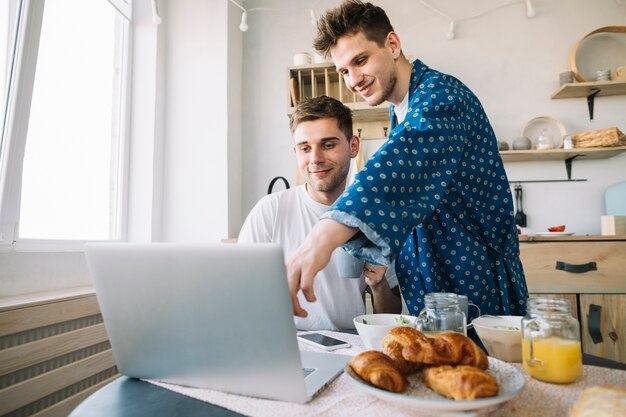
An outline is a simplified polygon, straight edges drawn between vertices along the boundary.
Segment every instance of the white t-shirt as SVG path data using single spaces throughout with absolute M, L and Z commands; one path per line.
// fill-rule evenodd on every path
M 408 103 L 409 93 L 407 90 L 407 93 L 400 104 L 396 106 L 394 106 L 394 112 L 396 116 L 397 122 L 399 125 L 403 122 L 406 117 L 408 110 Z
M 262 198 L 251 211 L 243 225 L 238 239 L 240 243 L 261 242 L 279 243 L 283 248 L 286 260 L 290 257 L 302 243 L 314 225 L 318 223 L 321 216 L 329 207 L 313 200 L 307 192 L 304 184 L 294 188 L 270 194 Z M 363 277 L 356 279 L 340 278 L 333 253 L 330 263 L 315 277 L 314 288 L 317 299 L 314 303 L 307 302 L 301 292 L 297 295 L 301 305 L 309 314 L 306 318 L 295 317 L 296 328 L 304 330 L 329 330 L 354 328 L 352 318 L 365 313 L 364 296 L 366 285 Z M 391 287 L 397 286 L 397 279 L 393 265 L 387 269 L 386 277 Z

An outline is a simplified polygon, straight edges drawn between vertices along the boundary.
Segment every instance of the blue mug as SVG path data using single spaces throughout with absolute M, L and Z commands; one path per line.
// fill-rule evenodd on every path
M 355 258 L 342 248 L 340 247 L 333 252 L 332 259 L 335 262 L 339 276 L 343 278 L 354 279 L 358 279 L 362 276 L 364 268 L 364 262 L 359 260 L 360 259 Z

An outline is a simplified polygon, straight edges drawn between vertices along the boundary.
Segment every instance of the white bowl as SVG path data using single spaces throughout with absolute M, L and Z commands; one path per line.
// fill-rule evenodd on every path
M 312 60 L 312 58 L 310 54 L 306 52 L 299 52 L 294 55 L 293 60 L 294 66 L 301 66 L 311 64 Z
M 353 320 L 355 327 L 365 346 L 369 350 L 382 350 L 381 342 L 383 337 L 393 328 L 401 326 L 415 327 L 415 317 L 407 315 L 393 314 L 368 314 L 355 317 Z M 401 324 L 397 321 L 402 317 L 411 323 L 406 324 Z
M 522 316 L 481 316 L 472 321 L 474 327 L 481 341 L 487 350 L 490 356 L 509 362 L 522 362 L 522 351 L 521 347 L 522 337 L 522 328 L 521 326 Z

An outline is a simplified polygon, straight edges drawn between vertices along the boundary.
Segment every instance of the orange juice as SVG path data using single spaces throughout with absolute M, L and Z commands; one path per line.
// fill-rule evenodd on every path
M 522 343 L 523 367 L 528 374 L 535 378 L 546 382 L 557 383 L 570 383 L 576 380 L 582 373 L 582 354 L 580 341 L 563 339 L 558 337 L 551 337 L 547 338 L 537 338 L 533 339 L 534 361 L 531 361 L 530 352 L 530 340 L 527 338 L 523 338 Z

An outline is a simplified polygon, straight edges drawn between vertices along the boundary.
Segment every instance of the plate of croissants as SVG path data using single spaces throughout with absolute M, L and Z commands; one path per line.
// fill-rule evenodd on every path
M 447 332 L 429 336 L 411 327 L 395 327 L 382 339 L 383 352 L 373 350 L 362 352 L 355 356 L 346 366 L 345 372 L 358 387 L 375 396 L 399 406 L 417 407 L 424 410 L 459 411 L 471 411 L 492 406 L 510 399 L 519 394 L 525 386 L 525 378 L 521 371 L 503 361 L 490 357 L 469 338 L 459 333 Z

